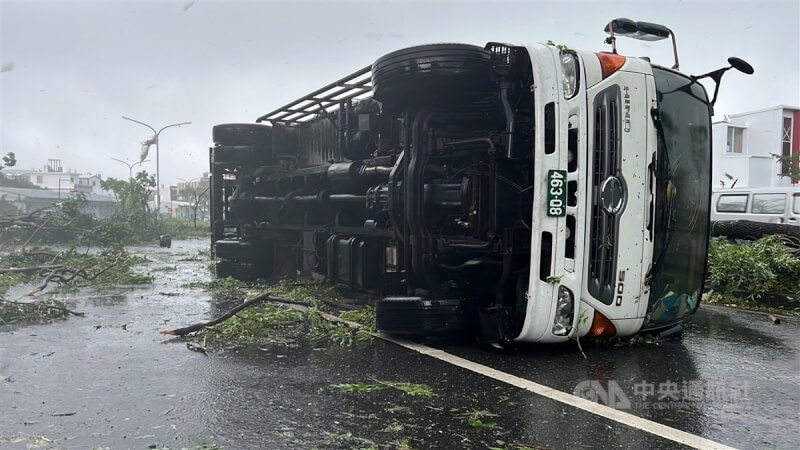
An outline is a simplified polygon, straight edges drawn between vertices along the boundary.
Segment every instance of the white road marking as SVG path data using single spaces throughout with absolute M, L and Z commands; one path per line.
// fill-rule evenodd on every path
M 682 444 L 699 449 L 733 449 L 735 448 L 707 439 L 646 419 L 545 386 L 526 379 L 485 366 L 434 348 L 386 335 L 378 332 L 375 336 L 414 351 L 513 386 L 526 390 L 533 393 L 614 421 L 661 437 Z

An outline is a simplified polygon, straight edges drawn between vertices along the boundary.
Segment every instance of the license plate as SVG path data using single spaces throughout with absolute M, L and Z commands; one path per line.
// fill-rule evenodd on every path
M 566 201 L 567 187 L 566 176 L 567 172 L 563 170 L 549 170 L 547 180 L 547 216 L 554 217 L 564 217 L 566 214 Z

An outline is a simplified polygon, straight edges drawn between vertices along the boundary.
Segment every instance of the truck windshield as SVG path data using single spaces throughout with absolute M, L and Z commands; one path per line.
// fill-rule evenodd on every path
M 702 289 L 707 259 L 710 196 L 711 135 L 710 112 L 705 88 L 683 75 L 663 68 L 653 67 L 658 105 L 658 116 L 663 132 L 658 134 L 657 158 L 663 165 L 665 161 L 669 166 L 657 171 L 657 192 L 653 232 L 655 245 L 654 256 L 658 266 L 653 271 L 647 328 L 653 328 L 675 322 L 692 313 L 698 304 Z

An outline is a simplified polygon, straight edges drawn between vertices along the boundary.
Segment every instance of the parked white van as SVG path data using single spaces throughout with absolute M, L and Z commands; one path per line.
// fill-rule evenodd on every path
M 796 187 L 772 188 L 747 188 L 715 189 L 712 196 L 711 220 L 715 221 L 736 220 L 747 220 L 774 223 L 783 223 L 800 225 L 800 186 Z

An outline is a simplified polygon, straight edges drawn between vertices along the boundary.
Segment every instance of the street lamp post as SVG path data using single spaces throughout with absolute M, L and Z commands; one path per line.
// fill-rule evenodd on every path
M 148 162 L 151 160 L 147 159 L 134 163 L 129 163 L 126 161 L 112 157 L 109 158 L 111 159 L 124 164 L 125 165 L 129 168 L 129 180 L 133 180 L 132 174 L 132 170 L 135 166 L 143 164 L 144 162 Z
M 142 125 L 150 129 L 154 134 L 154 138 L 156 146 L 156 160 L 157 164 L 156 171 L 156 181 L 157 183 L 156 200 L 158 215 L 160 216 L 161 212 L 160 207 L 160 201 L 161 197 L 160 192 L 161 187 L 160 182 L 159 152 L 159 136 L 161 132 L 168 128 L 178 126 L 191 124 L 191 122 L 185 122 L 166 125 L 157 131 L 154 127 L 140 121 L 123 116 L 122 117 L 123 119 Z
M 133 182 L 132 171 L 133 167 L 137 166 L 137 165 L 141 166 L 144 162 L 148 162 L 151 160 L 147 159 L 131 164 L 126 161 L 112 157 L 110 157 L 111 159 L 124 164 L 129 168 L 129 183 L 128 187 L 129 193 L 129 198 L 131 198 L 133 194 Z

